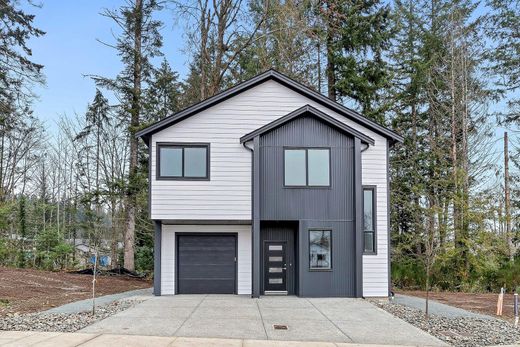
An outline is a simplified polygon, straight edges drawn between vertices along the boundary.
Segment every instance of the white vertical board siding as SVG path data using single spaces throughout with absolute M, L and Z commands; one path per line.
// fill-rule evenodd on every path
M 251 294 L 251 290 L 252 286 L 251 281 L 252 256 L 251 247 L 251 225 L 170 225 L 162 224 L 162 231 L 161 256 L 161 295 L 171 295 L 175 294 L 175 262 L 176 258 L 175 253 L 175 232 L 186 233 L 237 233 L 238 237 L 237 242 L 237 294 Z
M 353 128 L 366 134 L 375 140 L 375 145 L 362 153 L 363 177 L 363 184 L 377 185 L 377 255 L 363 256 L 363 280 L 364 296 L 386 296 L 388 288 L 387 239 L 386 230 L 387 209 L 386 186 L 386 139 L 361 125 L 272 80 L 269 80 L 154 134 L 151 140 L 151 218 L 158 220 L 178 219 L 211 220 L 251 220 L 251 153 L 239 143 L 239 139 L 244 135 L 307 104 L 312 106 L 343 122 Z M 207 142 L 211 143 L 210 156 L 210 181 L 176 181 L 156 180 L 156 142 Z

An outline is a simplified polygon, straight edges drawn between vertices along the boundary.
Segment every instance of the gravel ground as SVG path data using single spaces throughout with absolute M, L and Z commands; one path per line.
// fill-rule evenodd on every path
M 421 310 L 404 306 L 399 304 L 380 300 L 370 300 L 377 306 L 394 315 L 446 342 L 455 346 L 467 347 L 516 344 L 520 343 L 520 329 L 515 329 L 513 325 L 507 322 L 490 317 L 488 318 L 466 317 L 443 317 L 432 314 L 427 322 L 425 315 Z
M 119 301 L 123 299 L 128 299 L 132 298 L 135 300 L 139 298 L 148 297 L 148 298 L 152 296 L 152 288 L 142 289 L 124 292 L 115 294 L 100 296 L 96 298 L 96 304 L 99 306 L 104 306 L 109 304 L 113 302 Z M 60 313 L 64 313 L 69 314 L 82 312 L 91 310 L 92 303 L 92 299 L 85 299 L 70 303 L 57 307 L 41 312 L 40 314 Z
M 97 321 L 132 307 L 142 300 L 124 299 L 113 302 L 107 305 L 98 306 L 94 315 L 90 312 L 84 312 L 68 314 L 64 313 L 40 313 L 18 314 L 10 314 L 5 317 L 0 317 L 0 330 L 33 331 L 56 332 L 74 332 L 87 326 Z
M 429 307 L 429 312 L 434 315 L 451 318 L 463 317 L 480 318 L 491 318 L 487 315 L 479 314 L 463 309 L 449 305 L 441 303 L 435 300 L 430 300 Z M 399 294 L 395 294 L 394 303 L 413 308 L 421 310 L 424 312 L 425 308 L 425 299 L 423 298 Z

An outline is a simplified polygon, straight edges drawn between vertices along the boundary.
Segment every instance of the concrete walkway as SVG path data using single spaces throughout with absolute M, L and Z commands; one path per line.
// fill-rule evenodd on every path
M 463 309 L 447 305 L 431 299 L 429 301 L 429 312 L 434 315 L 446 317 L 450 318 L 465 317 L 487 319 L 496 319 L 490 316 L 471 312 Z M 396 294 L 394 300 L 396 303 L 413 308 L 419 309 L 424 312 L 425 310 L 425 299 L 417 297 L 399 294 Z
M 179 295 L 173 296 L 152 297 L 134 307 L 95 323 L 81 330 L 81 333 L 132 335 L 195 337 L 233 339 L 303 341 L 318 341 L 333 342 L 433 346 L 447 346 L 442 341 L 382 310 L 362 299 L 330 298 L 267 297 L 253 299 L 248 296 L 224 295 Z M 286 325 L 286 330 L 275 329 L 275 325 Z
M 0 331 L 0 346 L 4 347 L 11 346 L 23 347 L 27 346 L 50 347 L 73 347 L 77 346 L 86 347 L 102 347 L 106 346 L 115 347 L 125 347 L 129 346 L 134 347 L 167 347 L 192 347 L 196 346 L 213 347 L 323 347 L 390 347 L 393 345 L 377 345 L 373 344 L 367 345 L 344 343 L 310 342 L 284 341 L 275 341 L 235 339 L 194 338 L 178 337 L 168 337 L 125 335 L 101 334 L 67 333 L 25 332 L 4 332 Z
M 152 288 L 148 288 L 146 289 L 142 289 L 130 291 L 114 294 L 102 296 L 96 298 L 96 305 L 106 305 L 118 300 L 126 298 L 137 298 L 144 297 L 149 298 L 152 294 Z M 86 299 L 67 304 L 44 311 L 41 312 L 41 314 L 54 313 L 68 313 L 66 314 L 88 311 L 92 310 L 92 299 Z

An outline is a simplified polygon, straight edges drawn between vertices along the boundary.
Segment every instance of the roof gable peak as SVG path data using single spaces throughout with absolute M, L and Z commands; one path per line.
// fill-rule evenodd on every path
M 269 80 L 273 80 L 336 112 L 344 116 L 389 139 L 391 143 L 399 142 L 403 142 L 403 138 L 399 135 L 391 130 L 372 121 L 358 113 L 338 103 L 273 69 L 270 69 L 248 80 L 238 84 L 207 99 L 199 102 L 189 107 L 159 121 L 137 132 L 135 137 L 141 137 L 148 145 L 151 135 L 184 119 L 202 111 L 210 107 Z
M 316 118 L 335 129 L 358 138 L 363 142 L 372 145 L 375 143 L 374 139 L 356 130 L 308 104 L 293 111 L 286 115 L 275 120 L 240 138 L 240 142 L 243 143 L 252 140 L 254 137 L 262 135 L 282 126 L 287 123 L 299 117 L 306 116 L 311 116 Z

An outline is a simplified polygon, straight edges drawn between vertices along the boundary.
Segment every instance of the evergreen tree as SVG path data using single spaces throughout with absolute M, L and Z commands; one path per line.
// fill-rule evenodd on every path
M 162 8 L 156 0 L 132 0 L 115 11 L 105 10 L 103 15 L 113 20 L 122 31 L 117 37 L 116 48 L 124 66 L 120 74 L 115 78 L 94 77 L 98 85 L 114 91 L 121 103 L 119 113 L 121 118 L 128 126 L 129 155 L 125 210 L 126 212 L 124 238 L 124 266 L 130 270 L 135 270 L 135 259 L 134 255 L 137 197 L 140 191 L 146 187 L 145 177 L 139 167 L 139 141 L 134 134 L 140 129 L 143 116 L 145 90 L 150 82 L 152 71 L 151 59 L 161 55 L 162 37 L 158 31 L 162 24 L 152 16 Z
M 154 122 L 160 120 L 169 116 L 176 112 L 180 109 L 180 101 L 182 84 L 178 81 L 179 77 L 178 73 L 173 71 L 172 70 L 166 59 L 164 59 L 159 68 L 154 70 L 152 76 L 149 87 L 146 92 L 144 109 L 143 122 Z
M 382 90 L 389 85 L 390 78 L 386 60 L 384 54 L 388 50 L 393 31 L 391 26 L 390 7 L 379 0 L 352 0 L 346 1 L 324 0 L 320 8 L 323 18 L 324 25 L 323 34 L 327 52 L 327 78 L 329 98 L 334 99 L 347 97 L 355 102 L 364 115 L 381 123 L 385 123 L 384 112 L 386 107 L 382 99 Z
M 15 167 L 8 160 L 11 156 L 13 148 L 10 144 L 22 133 L 32 132 L 30 125 L 33 121 L 30 103 L 33 97 L 32 88 L 34 84 L 44 84 L 44 77 L 42 73 L 43 65 L 36 63 L 32 61 L 32 52 L 28 44 L 30 39 L 40 37 L 44 35 L 43 31 L 35 27 L 33 23 L 35 16 L 27 13 L 21 9 L 20 1 L 8 0 L 1 0 L 0 5 L 0 203 L 13 189 L 8 181 L 10 172 Z
M 272 1 L 254 0 L 249 2 L 249 10 L 253 25 L 259 27 L 256 37 L 240 56 L 238 69 L 237 73 L 243 81 L 271 68 L 275 69 L 306 85 L 315 89 L 319 89 L 318 76 L 318 50 L 316 46 L 317 38 L 312 22 L 314 18 L 312 11 L 312 1 Z
M 406 138 L 403 146 L 395 148 L 392 157 L 392 211 L 393 231 L 397 262 L 403 260 L 400 256 L 422 257 L 427 254 L 427 246 L 438 245 L 441 253 L 450 250 L 451 273 L 458 283 L 466 283 L 470 275 L 472 238 L 478 225 L 473 223 L 474 214 L 470 213 L 473 201 L 470 192 L 479 183 L 480 173 L 490 159 L 482 155 L 489 141 L 485 106 L 489 98 L 481 79 L 481 48 L 478 38 L 480 34 L 479 17 L 474 15 L 475 5 L 468 1 L 396 1 L 397 34 L 391 54 L 394 72 L 392 95 L 394 101 L 392 126 Z
M 486 56 L 490 62 L 489 71 L 493 73 L 496 77 L 498 91 L 509 97 L 508 105 L 509 107 L 504 120 L 508 123 L 513 123 L 520 124 L 520 97 L 516 96 L 512 93 L 520 88 L 520 1 L 516 0 L 488 0 L 488 6 L 492 9 L 487 17 L 487 34 L 492 44 L 487 53 Z
M 13 0 L 2 0 L 0 3 L 0 120 L 3 113 L 9 111 L 9 99 L 14 98 L 18 100 L 31 97 L 31 86 L 34 82 L 43 83 L 43 77 L 42 73 L 43 65 L 36 63 L 31 60 L 32 52 L 28 45 L 28 41 L 32 38 L 42 37 L 45 33 L 41 30 L 35 27 L 33 23 L 35 16 L 27 13 L 20 8 L 20 2 Z

